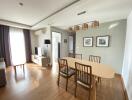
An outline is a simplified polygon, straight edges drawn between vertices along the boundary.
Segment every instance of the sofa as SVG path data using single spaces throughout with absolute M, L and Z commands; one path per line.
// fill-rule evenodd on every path
M 0 58 L 0 87 L 2 87 L 6 85 L 6 76 L 5 69 L 6 71 L 5 67 L 5 63 L 3 58 Z

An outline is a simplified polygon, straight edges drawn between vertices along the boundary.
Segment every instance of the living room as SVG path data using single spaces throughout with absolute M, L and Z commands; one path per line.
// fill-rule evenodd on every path
M 131 49 L 132 51 L 131 40 L 132 11 L 132 1 L 130 0 L 105 1 L 105 0 L 100 1 L 94 0 L 51 0 L 47 1 L 43 0 L 27 0 L 14 1 L 6 0 L 1 0 L 0 9 L 0 55 L 0 100 L 54 100 L 52 99 L 59 100 L 63 99 L 66 100 L 68 99 L 73 100 L 86 100 L 87 98 L 93 100 L 131 100 L 132 96 L 131 82 L 131 58 L 132 56 Z M 90 93 L 88 89 L 82 88 L 79 84 L 77 76 L 78 75 L 77 71 L 78 63 L 84 67 L 84 65 L 91 66 L 92 73 L 90 77 L 94 80 L 94 84 L 90 83 Z M 99 57 L 96 59 L 91 60 L 90 56 Z M 90 74 L 85 70 L 84 72 L 82 71 L 86 68 L 82 68 L 81 72 Z M 60 60 L 66 61 L 66 63 L 61 64 Z M 62 67 L 69 66 L 65 69 L 60 67 L 64 64 L 65 65 Z M 84 73 L 81 77 L 87 78 Z M 83 86 L 89 85 L 84 82 Z M 60 78 L 61 75 L 64 78 Z

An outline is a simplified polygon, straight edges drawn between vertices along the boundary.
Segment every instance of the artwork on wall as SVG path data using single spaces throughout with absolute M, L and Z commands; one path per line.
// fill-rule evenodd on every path
M 84 37 L 83 40 L 83 46 L 86 47 L 92 47 L 93 45 L 93 37 Z
M 97 36 L 96 39 L 96 46 L 99 47 L 109 47 L 109 40 L 110 36 L 108 35 L 104 36 Z
M 67 39 L 64 39 L 64 43 L 67 43 Z

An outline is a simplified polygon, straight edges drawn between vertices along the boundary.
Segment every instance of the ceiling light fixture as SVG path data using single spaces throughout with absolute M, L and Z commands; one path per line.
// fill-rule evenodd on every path
M 19 2 L 19 5 L 21 6 L 25 5 L 21 2 Z
M 95 20 L 94 21 L 90 21 L 82 24 L 75 25 L 69 28 L 69 31 L 72 32 L 78 31 L 81 30 L 87 30 L 89 27 L 90 24 L 91 28 L 98 28 L 99 26 L 99 21 Z

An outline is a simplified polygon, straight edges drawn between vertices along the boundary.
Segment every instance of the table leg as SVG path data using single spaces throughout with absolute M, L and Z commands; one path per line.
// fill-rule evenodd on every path
M 91 94 L 93 94 L 89 97 L 92 99 L 89 100 L 96 100 L 96 81 L 94 80 L 93 86 L 91 90 Z
M 15 79 L 17 79 L 17 75 L 16 66 L 14 66 L 15 75 Z
M 22 67 L 23 66 L 23 73 L 25 73 L 25 68 L 24 67 L 25 67 L 23 63 Z
M 16 70 L 16 66 L 14 66 L 15 75 L 17 73 Z

